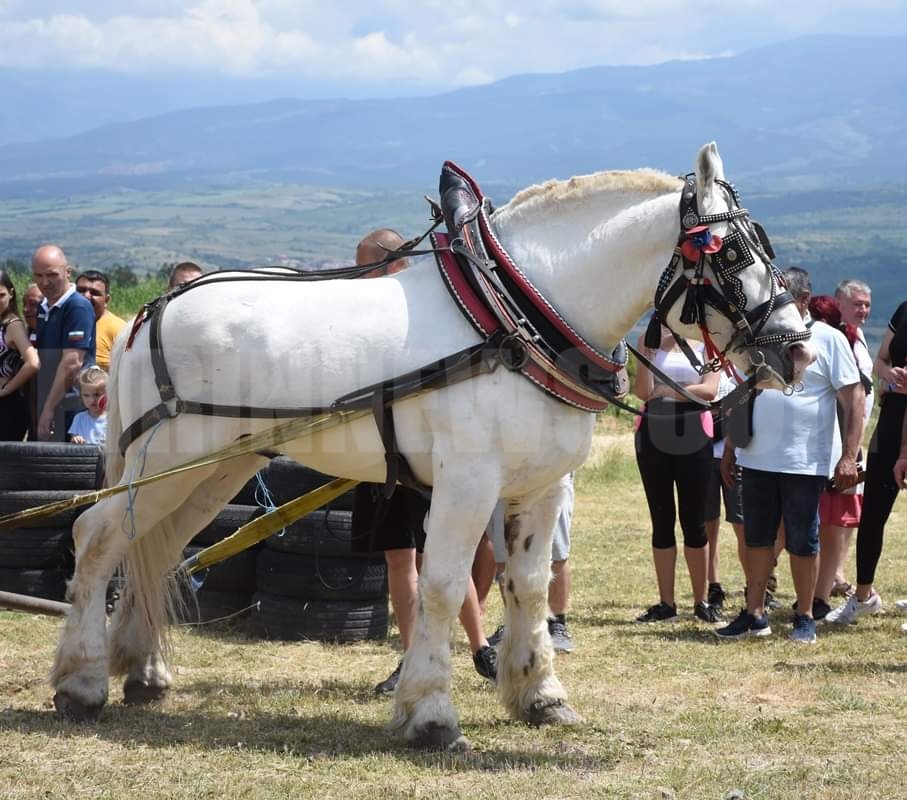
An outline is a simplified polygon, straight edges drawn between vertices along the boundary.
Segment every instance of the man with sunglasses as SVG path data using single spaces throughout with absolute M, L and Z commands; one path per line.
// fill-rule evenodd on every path
M 110 354 L 112 345 L 118 333 L 126 325 L 125 321 L 111 312 L 107 307 L 111 298 L 109 287 L 109 279 L 106 274 L 96 270 L 86 270 L 79 275 L 76 281 L 76 292 L 89 300 L 94 310 L 96 321 L 95 331 L 96 339 L 96 364 L 109 374 L 110 368 Z

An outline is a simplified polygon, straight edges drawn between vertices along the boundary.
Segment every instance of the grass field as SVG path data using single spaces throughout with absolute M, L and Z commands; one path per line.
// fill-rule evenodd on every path
M 907 591 L 907 516 L 900 501 L 891 520 L 877 584 L 887 611 L 843 631 L 821 628 L 814 648 L 788 642 L 790 610 L 773 612 L 771 639 L 725 644 L 693 620 L 685 569 L 678 568 L 678 597 L 685 619 L 670 627 L 633 625 L 633 616 L 656 599 L 647 514 L 632 455 L 632 440 L 625 420 L 602 419 L 592 457 L 578 474 L 573 540 L 574 592 L 570 619 L 577 651 L 557 658 L 557 669 L 585 723 L 575 728 L 534 730 L 507 720 L 490 688 L 473 672 L 463 631 L 454 629 L 454 700 L 474 750 L 459 756 L 414 752 L 384 731 L 390 704 L 372 697 L 371 688 L 398 660 L 397 639 L 350 646 L 268 643 L 246 638 L 239 629 L 183 628 L 176 635 L 175 690 L 163 708 L 132 709 L 120 705 L 118 684 L 111 685 L 112 702 L 97 724 L 75 725 L 56 719 L 47 678 L 60 620 L 0 612 L 0 796 L 5 800 L 45 799 L 284 798 L 715 798 L 844 800 L 907 797 L 902 772 L 907 746 L 907 643 L 892 602 Z M 735 592 L 730 608 L 738 605 L 743 582 L 729 525 L 721 533 L 725 585 Z M 779 596 L 787 605 L 793 599 L 789 571 L 781 564 Z M 500 603 L 492 602 L 486 627 L 492 631 L 501 618 Z

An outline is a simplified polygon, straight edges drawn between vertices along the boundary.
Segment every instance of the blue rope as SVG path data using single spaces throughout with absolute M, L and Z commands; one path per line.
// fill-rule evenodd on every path
M 263 473 L 263 469 L 255 474 L 257 484 L 254 495 L 255 502 L 267 513 L 274 511 L 278 507 L 272 493 L 267 486 L 264 480 Z M 286 533 L 286 528 L 282 528 L 280 532 L 273 535 L 282 536 Z
M 130 530 L 126 530 L 126 528 L 121 526 L 121 530 L 125 533 L 130 541 L 134 540 L 136 533 L 135 518 L 135 501 L 140 488 L 133 488 L 133 483 L 136 479 L 135 471 L 138 464 L 138 458 L 133 466 L 127 485 L 127 507 L 130 523 Z M 142 446 L 139 456 L 141 460 L 141 464 L 138 477 L 143 477 L 147 455 L 147 450 L 159 427 L 165 420 L 161 418 L 151 429 L 150 434 Z

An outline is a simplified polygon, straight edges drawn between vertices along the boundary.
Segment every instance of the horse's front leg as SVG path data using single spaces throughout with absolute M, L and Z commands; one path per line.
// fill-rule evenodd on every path
M 501 699 L 511 716 L 536 726 L 546 724 L 574 724 L 580 718 L 566 702 L 566 691 L 554 673 L 554 655 L 547 623 L 552 537 L 561 504 L 568 500 L 568 485 L 566 476 L 508 519 L 506 527 L 507 559 L 502 581 L 505 615 L 504 633 L 498 664 L 498 683 Z
M 469 744 L 459 729 L 457 714 L 449 697 L 451 675 L 450 644 L 451 627 L 463 604 L 476 546 L 497 502 L 497 487 L 464 470 L 456 470 L 446 463 L 442 472 L 443 478 L 435 483 L 427 528 L 427 539 L 419 579 L 419 596 L 412 643 L 405 655 L 401 675 L 395 694 L 395 711 L 392 726 L 402 731 L 404 738 L 416 746 L 431 749 L 467 749 Z

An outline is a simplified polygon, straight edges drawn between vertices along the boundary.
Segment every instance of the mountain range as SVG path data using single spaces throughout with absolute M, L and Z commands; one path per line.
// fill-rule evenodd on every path
M 490 84 L 431 96 L 353 99 L 276 99 L 255 103 L 200 106 L 154 114 L 154 110 L 198 96 L 173 77 L 171 94 L 163 77 L 150 81 L 122 76 L 69 76 L 60 89 L 47 89 L 54 79 L 11 70 L 1 82 L 0 197 L 56 196 L 114 186 L 149 189 L 262 182 L 287 182 L 349 187 L 424 187 L 433 184 L 441 160 L 451 158 L 480 176 L 482 183 L 514 186 L 608 168 L 658 167 L 677 173 L 689 171 L 697 147 L 715 138 L 734 181 L 762 190 L 791 191 L 901 183 L 907 167 L 907 58 L 907 37 L 822 37 L 801 38 L 723 58 L 671 62 L 645 67 L 599 67 L 558 74 L 519 75 Z M 263 87 L 224 79 L 203 96 L 210 99 L 256 97 Z M 65 132 L 89 125 L 92 119 L 107 123 L 58 138 L 50 134 L 54 125 Z

